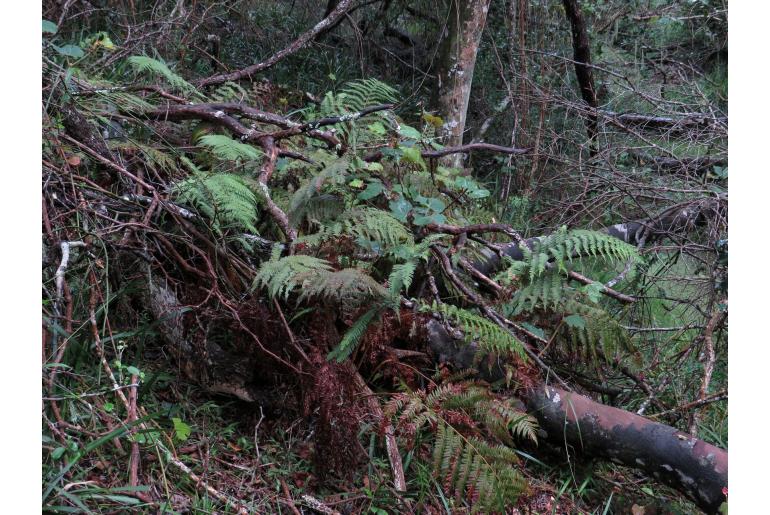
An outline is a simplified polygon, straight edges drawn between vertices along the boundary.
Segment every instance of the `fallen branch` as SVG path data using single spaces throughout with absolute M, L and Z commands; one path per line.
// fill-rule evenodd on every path
M 499 153 L 515 155 L 521 155 L 530 153 L 532 149 L 527 149 L 508 147 L 486 143 L 472 143 L 453 147 L 447 147 L 440 150 L 428 151 L 421 152 L 422 157 L 433 159 L 442 157 L 447 155 L 459 153 L 468 153 L 480 150 Z
M 203 87 L 224 83 L 230 81 L 237 81 L 247 77 L 251 78 L 253 74 L 263 71 L 273 66 L 282 60 L 298 51 L 306 46 L 321 34 L 334 26 L 347 12 L 353 0 L 341 0 L 334 10 L 331 11 L 327 17 L 322 20 L 311 29 L 303 34 L 288 46 L 263 61 L 240 70 L 230 73 L 216 75 L 196 81 L 196 86 Z
M 602 457 L 644 471 L 685 494 L 707 513 L 715 513 L 725 499 L 722 489 L 728 484 L 728 456 L 727 452 L 672 427 L 654 422 L 624 410 L 600 404 L 586 397 L 557 388 L 547 386 L 531 390 L 524 397 L 531 411 L 548 434 L 548 438 L 556 443 L 567 444 L 592 456 Z

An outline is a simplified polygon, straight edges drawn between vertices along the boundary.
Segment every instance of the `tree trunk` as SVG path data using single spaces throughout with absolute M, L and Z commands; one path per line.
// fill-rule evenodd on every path
M 442 129 L 443 143 L 448 146 L 458 146 L 462 144 L 477 53 L 487 14 L 490 0 L 450 0 L 450 11 L 446 31 L 442 45 L 442 55 L 439 73 L 439 91 L 438 104 L 444 123 Z M 458 167 L 462 165 L 462 155 L 446 156 L 444 163 L 450 166 Z
M 598 103 L 591 62 L 590 43 L 584 18 L 577 0 L 563 0 L 564 9 L 571 26 L 573 45 L 575 72 L 583 100 L 593 109 L 598 109 Z M 589 146 L 592 152 L 595 152 L 598 127 L 597 116 L 591 112 L 587 124 L 587 129 L 589 140 Z

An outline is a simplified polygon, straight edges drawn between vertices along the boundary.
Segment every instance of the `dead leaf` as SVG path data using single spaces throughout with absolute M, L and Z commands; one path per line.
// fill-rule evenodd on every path
M 79 166 L 81 163 L 81 159 L 78 155 L 73 155 L 66 158 L 67 163 L 72 166 Z

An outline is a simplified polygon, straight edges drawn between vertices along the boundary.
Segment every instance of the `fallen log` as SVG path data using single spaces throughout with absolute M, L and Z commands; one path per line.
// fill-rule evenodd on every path
M 728 452 L 693 436 L 627 411 L 598 403 L 584 396 L 555 387 L 544 386 L 528 391 L 524 397 L 530 413 L 536 417 L 552 442 L 566 444 L 590 456 L 604 458 L 645 472 L 683 493 L 707 513 L 715 513 L 726 499 L 723 490 L 728 484 Z
M 568 446 L 590 457 L 605 459 L 642 471 L 681 492 L 708 513 L 716 513 L 725 498 L 723 491 L 728 481 L 728 452 L 670 426 L 658 423 L 631 412 L 601 404 L 585 396 L 558 388 L 542 385 L 522 391 L 520 398 L 527 406 L 529 413 L 536 417 L 549 442 L 560 447 Z M 431 320 L 426 323 L 428 345 L 436 361 L 448 363 L 458 369 L 477 368 L 480 377 L 488 381 L 497 381 L 506 377 L 500 360 L 474 359 L 478 346 L 474 343 L 466 344 L 461 335 L 454 335 L 437 320 Z

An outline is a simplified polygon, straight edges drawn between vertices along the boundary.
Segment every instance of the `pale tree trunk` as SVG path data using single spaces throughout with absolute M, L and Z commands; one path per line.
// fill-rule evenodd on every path
M 439 93 L 438 104 L 444 123 L 442 130 L 443 143 L 448 146 L 458 146 L 462 144 L 477 52 L 488 11 L 490 0 L 450 0 L 450 11 L 444 36 L 439 74 Z M 444 158 L 447 165 L 457 167 L 462 165 L 462 155 L 456 154 Z

